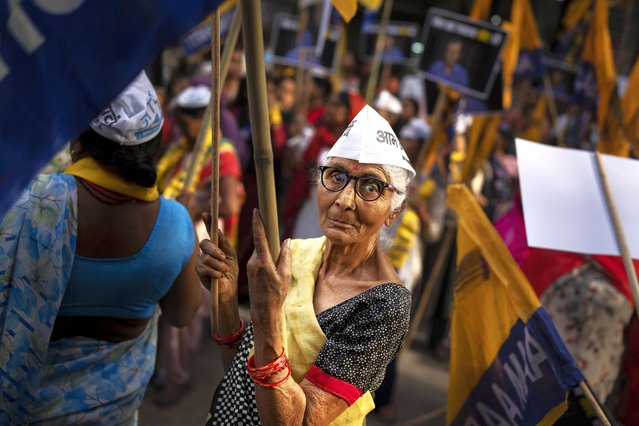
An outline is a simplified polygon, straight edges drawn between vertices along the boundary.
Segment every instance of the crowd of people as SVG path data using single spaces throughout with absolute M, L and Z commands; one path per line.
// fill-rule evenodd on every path
M 207 424 L 250 424 L 258 419 L 272 423 L 293 416 L 321 423 L 352 424 L 375 407 L 381 420 L 392 422 L 397 416 L 392 397 L 396 356 L 408 330 L 411 312 L 424 289 L 445 232 L 455 225 L 446 207 L 445 188 L 452 181 L 465 180 L 526 273 L 597 396 L 626 425 L 639 421 L 639 388 L 637 320 L 620 260 L 530 249 L 526 243 L 518 184 L 514 137 L 562 146 L 592 150 L 600 137 L 589 111 L 522 80 L 515 85 L 512 106 L 497 118 L 493 133 L 487 132 L 486 155 L 468 175 L 455 170 L 476 120 L 451 107 L 445 122 L 434 123 L 428 113 L 424 88 L 408 67 L 385 67 L 370 107 L 363 99 L 368 75 L 355 56 L 346 52 L 337 73 L 330 77 L 284 66 L 272 66 L 267 77 L 269 114 L 282 247 L 279 263 L 270 259 L 257 206 L 257 189 L 243 50 L 235 50 L 221 94 L 219 224 L 210 224 L 211 181 L 212 130 L 206 127 L 206 110 L 212 95 L 209 61 L 181 61 L 167 71 L 169 83 L 155 82 L 155 90 L 143 74 L 62 153 L 57 156 L 2 222 L 2 234 L 28 223 L 24 238 L 47 238 L 54 244 L 39 252 L 26 252 L 12 259 L 14 275 L 25 281 L 64 283 L 25 297 L 36 302 L 18 307 L 26 318 L 40 318 L 13 346 L 41 348 L 36 367 L 26 372 L 14 367 L 12 379 L 27 382 L 28 405 L 15 409 L 31 421 L 65 418 L 80 421 L 104 418 L 117 407 L 117 421 L 131 421 L 148 385 L 156 386 L 155 403 L 168 406 L 188 396 L 192 361 L 206 332 L 211 300 L 207 288 L 212 277 L 219 280 L 221 317 L 216 341 L 221 344 L 226 375 L 213 396 Z M 434 300 L 428 343 L 438 356 L 446 356 L 453 274 L 444 273 Z M 251 323 L 243 324 L 237 306 L 250 301 Z M 92 378 L 96 373 L 116 383 L 107 389 Z M 450 141 L 428 150 L 442 130 Z M 217 228 L 221 230 L 217 247 L 207 237 Z M 154 119 L 141 121 L 129 112 L 131 108 Z M 20 336 L 19 323 L 1 326 Z M 56 201 L 43 216 L 42 200 Z M 557 118 L 550 114 L 549 102 L 556 102 Z M 16 385 L 16 401 L 26 393 Z M 195 142 L 204 134 L 202 148 Z M 6 365 L 20 366 L 18 358 Z M 456 260 L 448 256 L 449 270 Z

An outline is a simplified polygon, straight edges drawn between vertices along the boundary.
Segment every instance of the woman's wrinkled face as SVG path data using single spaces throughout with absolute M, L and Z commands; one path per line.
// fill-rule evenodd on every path
M 338 192 L 329 191 L 319 182 L 317 188 L 317 195 L 320 227 L 328 240 L 335 244 L 342 245 L 348 245 L 373 241 L 377 239 L 382 225 L 390 226 L 397 213 L 391 210 L 393 191 L 387 188 L 377 200 L 371 201 L 365 201 L 355 193 L 355 183 L 352 178 L 344 189 Z M 357 161 L 338 157 L 333 157 L 328 160 L 327 166 L 341 169 L 351 176 L 368 176 L 376 178 L 384 182 L 391 183 L 382 166 L 373 164 L 361 164 Z

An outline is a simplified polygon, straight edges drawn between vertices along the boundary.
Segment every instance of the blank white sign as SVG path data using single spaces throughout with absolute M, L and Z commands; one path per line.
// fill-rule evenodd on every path
M 559 148 L 517 139 L 516 143 L 520 182 L 526 231 L 529 246 L 534 247 L 589 254 L 620 255 L 599 177 L 594 153 L 575 149 Z M 606 155 L 602 155 L 603 163 L 633 259 L 639 259 L 639 161 Z

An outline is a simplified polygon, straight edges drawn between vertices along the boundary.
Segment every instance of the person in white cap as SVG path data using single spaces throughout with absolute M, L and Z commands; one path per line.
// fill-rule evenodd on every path
M 383 229 L 390 226 L 404 208 L 407 185 L 415 173 L 390 124 L 369 106 L 365 106 L 346 128 L 328 153 L 326 163 L 318 169 L 317 202 L 323 237 L 303 240 L 284 240 L 278 260 L 270 256 L 259 211 L 254 210 L 253 223 L 255 251 L 248 265 L 251 306 L 251 323 L 247 326 L 241 321 L 237 307 L 237 283 L 238 265 L 233 251 L 221 235 L 219 247 L 208 240 L 201 242 L 202 253 L 197 266 L 198 275 L 205 285 L 218 278 L 220 307 L 219 334 L 214 336 L 223 349 L 223 363 L 227 372 L 214 395 L 207 424 L 303 424 L 362 425 L 366 416 L 374 407 L 371 394 L 381 383 L 387 365 L 398 353 L 408 330 L 411 301 L 410 294 L 385 256 L 382 241 Z
M 375 108 L 380 115 L 389 122 L 389 123 L 394 130 L 399 122 L 403 109 L 401 101 L 387 90 L 382 90 L 379 94 L 374 103 Z
M 169 149 L 158 163 L 158 189 L 166 198 L 179 199 L 187 193 L 195 194 L 190 203 L 185 202 L 194 220 L 198 220 L 200 212 L 208 210 L 210 203 L 211 155 L 211 130 L 208 131 L 203 146 L 196 160 L 194 177 L 188 189 L 184 187 L 196 142 L 202 126 L 205 112 L 211 96 L 211 90 L 206 86 L 188 86 L 174 98 L 172 103 L 182 135 Z M 231 141 L 223 137 L 220 142 L 220 215 L 225 221 L 227 237 L 231 232 L 235 233 L 243 198 L 242 173 L 238 155 Z
M 72 164 L 64 174 L 40 175 L 4 218 L 0 226 L 0 281 L 4 290 L 0 294 L 1 334 L 13 338 L 0 340 L 0 371 L 3 398 L 0 402 L 0 416 L 6 424 L 54 423 L 67 424 L 136 424 L 137 413 L 153 371 L 156 348 L 158 303 L 173 325 L 182 326 L 190 321 L 201 301 L 201 291 L 194 268 L 198 250 L 190 217 L 181 205 L 158 195 L 153 159 L 158 148 L 163 118 L 154 89 L 145 74 L 141 73 L 90 125 L 72 144 Z

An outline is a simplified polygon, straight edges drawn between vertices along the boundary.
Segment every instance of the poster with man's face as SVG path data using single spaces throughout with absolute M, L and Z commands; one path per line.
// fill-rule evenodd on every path
M 420 72 L 424 78 L 449 87 L 465 95 L 484 101 L 489 98 L 500 67 L 500 56 L 507 34 L 503 29 L 486 22 L 472 20 L 465 16 L 435 8 L 431 8 L 426 18 L 422 40 L 424 50 L 418 61 Z
M 385 39 L 385 45 L 382 54 L 382 63 L 397 64 L 406 64 L 410 61 L 412 54 L 412 44 L 416 41 L 420 30 L 419 25 L 412 23 L 394 21 L 388 22 Z M 374 55 L 378 36 L 381 26 L 379 22 L 373 22 L 364 26 L 360 34 L 359 51 L 359 56 L 362 61 L 371 61 Z
M 298 44 L 299 20 L 298 16 L 281 13 L 275 16 L 269 47 L 269 49 L 273 54 L 273 62 L 282 65 L 286 65 L 301 68 L 312 69 L 320 74 L 329 74 L 335 67 L 337 48 L 337 44 L 341 35 L 341 30 L 333 26 L 327 26 L 323 32 L 323 36 L 321 42 L 321 49 L 318 55 L 314 46 L 308 45 L 309 39 L 302 39 L 301 44 Z

